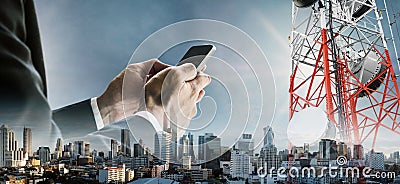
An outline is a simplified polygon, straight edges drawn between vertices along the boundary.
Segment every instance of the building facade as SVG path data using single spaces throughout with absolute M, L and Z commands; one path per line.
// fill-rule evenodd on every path
M 125 156 L 126 156 L 130 157 L 131 155 L 131 150 L 130 135 L 130 131 L 127 129 L 122 129 L 121 132 L 121 153 Z
M 6 125 L 4 123 L 0 128 L 0 167 L 3 167 L 8 166 L 6 162 L 6 158 L 11 154 L 10 152 L 18 150 L 17 149 L 17 144 L 14 138 L 14 131 Z
M 24 127 L 23 134 L 23 150 L 29 155 L 27 156 L 32 156 L 32 132 L 30 128 L 28 128 Z

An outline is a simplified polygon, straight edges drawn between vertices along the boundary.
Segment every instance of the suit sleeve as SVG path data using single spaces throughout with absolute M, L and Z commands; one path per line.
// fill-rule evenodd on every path
M 85 136 L 90 133 L 97 131 L 97 127 L 95 121 L 90 99 L 84 101 L 64 107 L 53 111 L 53 119 L 55 123 L 58 127 L 64 139 L 68 139 L 76 137 L 81 137 Z
M 51 116 L 51 111 L 47 102 L 46 93 L 44 69 L 40 40 L 36 18 L 35 11 L 32 0 L 2 0 L 0 7 L 0 124 L 4 123 L 8 124 L 11 128 L 16 128 L 25 126 L 31 128 L 33 135 L 43 135 L 35 137 L 35 143 L 40 144 L 47 144 L 46 139 L 49 139 Z
M 46 78 L 42 50 L 35 8 L 33 0 L 2 0 L 0 8 L 0 125 L 5 122 L 12 127 L 27 127 L 32 128 L 32 133 L 39 136 L 35 136 L 35 143 L 47 145 L 52 132 L 51 128 L 52 112 L 47 101 L 46 90 Z M 59 109 L 53 112 L 53 118 L 64 138 L 80 137 L 97 130 L 95 121 L 90 103 L 90 99 L 82 102 Z

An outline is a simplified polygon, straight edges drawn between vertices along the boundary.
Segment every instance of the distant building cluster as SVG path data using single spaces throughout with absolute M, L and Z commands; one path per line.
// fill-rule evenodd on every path
M 332 177 L 322 172 L 322 168 L 334 166 L 336 168 L 335 172 L 339 172 L 339 166 L 345 168 L 355 167 L 359 168 L 368 167 L 374 172 L 394 172 L 396 176 L 400 174 L 400 160 L 398 151 L 391 153 L 387 159 L 382 152 L 369 151 L 365 154 L 362 145 L 348 145 L 328 139 L 321 139 L 317 145 L 310 145 L 306 143 L 302 146 L 293 146 L 289 149 L 278 150 L 274 142 L 274 133 L 271 127 L 267 126 L 264 130 L 263 146 L 259 152 L 255 152 L 254 138 L 252 134 L 243 133 L 238 141 L 231 147 L 221 146 L 221 138 L 211 133 L 206 133 L 198 136 L 196 146 L 194 136 L 191 132 L 178 138 L 174 129 L 169 128 L 154 135 L 154 149 L 152 153 L 140 138 L 137 143 L 132 144 L 129 130 L 121 129 L 120 140 L 110 139 L 108 150 L 98 151 L 90 148 L 90 142 L 78 140 L 64 144 L 61 138 L 56 139 L 54 151 L 46 146 L 40 146 L 36 151 L 32 152 L 32 136 L 31 129 L 25 127 L 23 133 L 23 147 L 19 148 L 13 130 L 6 125 L 2 125 L 0 129 L 0 165 L 2 169 L 0 173 L 0 184 L 7 183 L 62 183 L 75 181 L 75 183 L 143 183 L 148 178 L 159 178 L 158 182 L 179 183 L 298 183 L 330 183 L 345 182 L 349 183 L 374 182 L 377 178 L 349 177 L 338 176 Z M 282 173 L 287 174 L 293 169 L 300 170 L 311 167 L 316 169 L 315 173 L 311 173 L 309 177 L 298 175 L 291 177 L 281 177 Z M 347 162 L 343 165 L 338 165 L 337 161 L 338 157 L 344 157 Z M 278 168 L 283 168 L 283 172 L 278 172 Z M 386 181 L 396 182 L 395 178 Z M 197 155 L 194 149 L 197 145 Z

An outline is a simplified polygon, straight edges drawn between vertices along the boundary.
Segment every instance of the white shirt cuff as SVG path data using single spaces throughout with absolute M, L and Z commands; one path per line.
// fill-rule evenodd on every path
M 100 113 L 97 103 L 97 98 L 95 97 L 96 98 L 91 98 L 91 105 L 94 117 L 96 123 L 97 129 L 98 130 L 102 129 L 104 126 L 103 120 Z

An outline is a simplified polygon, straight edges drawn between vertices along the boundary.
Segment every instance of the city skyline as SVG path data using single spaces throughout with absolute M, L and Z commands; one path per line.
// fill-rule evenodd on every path
M 392 152 L 388 158 L 382 152 L 364 149 L 362 145 L 348 146 L 344 143 L 329 139 L 321 139 L 318 143 L 318 149 L 313 151 L 308 143 L 304 143 L 303 146 L 294 146 L 289 149 L 278 150 L 274 142 L 274 130 L 270 127 L 265 128 L 263 139 L 264 144 L 259 152 L 255 152 L 253 134 L 243 134 L 233 147 L 227 148 L 221 144 L 221 139 L 212 133 L 207 133 L 199 136 L 199 140 L 204 143 L 203 161 L 200 151 L 197 157 L 191 149 L 193 135 L 189 133 L 181 137 L 175 144 L 179 144 L 176 149 L 178 158 L 172 158 L 173 150 L 170 150 L 172 142 L 170 128 L 165 132 L 155 133 L 155 142 L 159 142 L 158 153 L 149 152 L 141 140 L 132 147 L 123 146 L 125 141 L 131 137 L 125 137 L 126 129 L 121 129 L 121 140 L 110 139 L 109 147 L 99 150 L 90 147 L 90 142 L 80 140 L 64 143 L 61 138 L 54 139 L 55 147 L 54 151 L 47 146 L 41 146 L 33 152 L 34 157 L 30 157 L 22 148 L 18 148 L 18 143 L 14 138 L 14 130 L 3 124 L 0 129 L 2 145 L 6 145 L 8 150 L 0 149 L 0 167 L 35 167 L 52 168 L 56 167 L 66 175 L 77 167 L 83 168 L 91 166 L 92 172 L 96 171 L 96 180 L 102 182 L 120 181 L 125 182 L 149 177 L 154 178 L 165 178 L 177 181 L 185 180 L 183 172 L 187 174 L 194 174 L 188 180 L 204 181 L 213 176 L 209 174 L 205 177 L 204 173 L 213 173 L 221 169 L 219 180 L 223 175 L 226 180 L 257 181 L 263 182 L 272 180 L 277 181 L 284 181 L 311 182 L 322 181 L 326 183 L 333 183 L 343 180 L 360 180 L 359 172 L 354 176 L 343 175 L 342 171 L 337 167 L 346 167 L 346 173 L 348 168 L 366 167 L 373 170 L 375 174 L 383 174 L 390 179 L 396 179 L 396 172 L 388 170 L 390 164 L 400 164 L 399 151 Z M 318 175 L 314 172 L 311 176 L 305 177 L 302 169 L 333 167 L 335 172 L 341 173 L 340 177 L 322 172 Z M 276 174 L 276 168 L 284 169 L 287 176 L 293 168 L 297 168 L 297 174 L 292 178 L 283 177 L 282 173 Z M 260 175 L 259 170 L 260 166 L 264 167 L 266 177 Z M 151 175 L 143 175 L 135 173 L 150 172 L 146 168 L 151 169 Z M 73 173 L 67 177 L 76 177 Z M 55 175 L 56 178 L 63 176 L 63 175 Z M 298 168 L 302 168 L 301 175 Z M 20 180 L 26 178 L 19 176 Z M 7 145 L 2 142 L 12 143 Z M 11 176 L 17 176 L 14 172 Z M 128 152 L 134 155 L 126 154 Z M 201 177 L 197 177 L 199 173 Z
M 182 145 L 183 147 L 182 140 L 188 137 L 189 134 L 192 137 L 191 142 L 199 141 L 195 146 L 191 145 L 194 154 L 195 158 L 199 159 L 204 157 L 199 156 L 202 148 L 206 150 L 207 141 L 212 141 L 217 138 L 220 143 L 221 139 L 211 133 L 207 133 L 203 135 L 197 135 L 198 139 L 195 139 L 196 136 L 190 132 L 189 132 L 178 139 L 176 143 L 174 143 L 177 149 L 175 154 L 179 157 L 180 150 Z M 109 153 L 109 151 L 113 151 L 115 157 L 118 152 L 118 147 L 125 156 L 128 151 L 131 155 L 134 151 L 134 147 L 129 146 L 122 146 L 125 145 L 130 145 L 131 143 L 140 145 L 145 144 L 141 143 L 141 144 L 135 142 L 129 141 L 129 144 L 124 144 L 125 141 L 130 140 L 130 134 L 126 134 L 127 129 L 121 129 L 121 138 L 119 141 L 115 139 L 110 139 L 112 145 L 116 146 L 111 146 L 109 150 L 102 150 L 98 148 L 93 148 L 92 150 L 100 151 L 105 153 Z M 22 142 L 21 149 L 30 153 L 30 157 L 35 151 L 27 151 L 24 147 L 29 147 L 28 140 L 30 139 L 32 142 L 32 134 L 30 134 L 30 127 L 24 127 L 24 130 L 22 138 L 23 141 L 19 141 L 13 129 L 8 127 L 7 124 L 1 124 L 1 127 L 5 127 L 9 129 L 12 133 L 13 140 L 15 140 L 13 145 L 11 145 L 14 150 L 18 150 L 18 142 Z M 85 144 L 91 144 L 88 141 L 76 140 L 67 144 L 62 145 L 62 138 L 57 138 L 54 143 L 54 147 L 47 145 L 41 145 L 32 150 L 38 150 L 42 147 L 47 147 L 52 150 L 56 151 L 60 149 L 60 145 L 63 148 L 69 144 L 74 143 L 80 144 L 78 147 L 74 144 L 73 145 L 75 148 L 79 148 L 81 153 L 88 152 L 85 148 Z M 271 145 L 277 146 L 274 142 L 274 132 L 271 127 L 267 126 L 263 128 L 264 132 L 264 137 L 261 141 L 265 144 L 259 149 L 253 149 L 253 153 L 254 152 L 262 151 L 266 144 Z M 390 158 L 393 153 L 400 151 L 400 147 L 399 149 L 392 152 L 385 152 L 381 150 L 374 150 L 374 151 L 383 153 L 385 158 Z M 169 139 L 170 144 L 172 140 L 170 135 L 166 137 L 165 132 L 163 133 L 158 133 L 157 136 L 163 135 L 165 141 Z M 249 135 L 253 145 L 255 141 L 254 141 L 251 134 L 244 133 L 242 136 Z M 318 151 L 318 146 L 312 146 L 310 151 Z M 242 139 L 239 139 L 231 148 L 233 148 L 239 144 Z M 360 148 L 367 152 L 371 151 L 366 148 Z M 155 152 L 155 149 L 150 148 L 150 151 Z M 227 146 L 219 144 L 221 148 Z M 149 149 L 149 147 L 143 147 L 144 150 Z M 281 150 L 289 149 L 288 147 L 280 149 Z M 174 153 L 171 149 L 169 154 Z M 345 144 L 339 141 L 338 144 Z M 310 144 L 306 142 L 302 144 Z M 324 138 L 319 139 L 324 141 Z M 171 129 L 167 129 L 168 132 Z M 24 141 L 26 137 L 27 141 Z M 254 145 L 251 147 L 255 148 Z M 208 139 L 206 142 L 206 137 Z M 123 151 L 125 148 L 125 152 Z
M 76 140 L 72 142 L 68 142 L 67 144 L 62 144 L 62 139 L 58 138 L 54 142 L 56 146 L 52 149 L 50 146 L 42 145 L 33 150 L 39 150 L 43 148 L 54 150 L 54 154 L 57 154 L 57 151 L 64 150 L 65 152 L 66 146 L 73 146 L 73 150 L 79 155 L 89 156 L 92 150 L 105 153 L 112 153 L 113 157 L 119 153 L 128 156 L 124 151 L 123 146 L 124 137 L 130 140 L 129 136 L 125 137 L 123 133 L 127 129 L 121 129 L 121 137 L 120 141 L 114 139 L 110 139 L 111 143 L 108 150 L 103 150 L 96 148 L 89 149 L 90 145 L 90 142 L 81 140 Z M 266 127 L 263 140 L 264 144 L 260 150 L 254 150 L 254 141 L 251 134 L 242 134 L 242 138 L 237 141 L 230 149 L 235 149 L 242 150 L 246 147 L 251 154 L 259 152 L 269 146 L 277 146 L 274 142 L 274 133 L 271 127 Z M 321 142 L 328 141 L 324 147 L 330 147 L 333 143 L 338 146 L 343 145 L 347 147 L 340 149 L 340 153 L 346 154 L 348 153 L 347 148 L 350 149 L 344 142 L 337 142 L 331 139 L 321 138 L 318 142 L 319 146 L 311 150 L 308 142 L 303 144 L 307 146 L 307 150 L 316 152 L 326 149 L 321 149 Z M 217 141 L 218 148 L 220 149 L 226 146 L 220 144 L 221 139 L 211 133 L 207 133 L 199 136 L 199 144 L 204 145 L 203 149 L 209 150 L 214 148 L 208 147 L 207 142 L 212 142 Z M 26 152 L 24 149 L 24 144 L 19 149 L 18 144 L 18 140 L 15 138 L 13 129 L 7 126 L 7 124 L 2 124 L 0 130 L 5 129 L 8 135 L 7 137 L 11 137 L 10 140 L 14 140 L 12 145 L 4 144 L 10 148 L 10 150 L 16 150 L 20 149 Z M 184 145 L 190 143 L 183 141 L 186 139 L 194 142 L 194 138 L 190 139 L 188 136 L 194 137 L 194 135 L 189 132 L 188 134 L 184 134 L 175 144 L 177 144 L 177 155 L 184 151 Z M 356 155 L 355 158 L 360 158 L 364 157 L 364 153 L 367 153 L 371 151 L 361 145 L 354 145 L 351 153 Z M 399 149 L 389 153 L 378 150 L 374 150 L 374 152 L 382 152 L 385 159 L 396 158 L 400 159 L 399 153 L 400 151 L 400 147 Z M 200 156 L 202 152 L 198 148 L 197 152 L 193 149 L 194 156 L 195 158 L 199 159 L 207 157 L 207 154 L 203 152 L 204 156 Z M 165 135 L 165 131 L 164 133 L 157 133 L 155 137 L 162 135 L 165 137 L 161 140 L 167 141 L 168 139 L 171 145 L 171 136 Z M 142 143 L 137 143 L 131 142 L 135 145 L 141 145 L 138 148 L 145 150 L 152 151 Z M 125 147 L 125 152 L 135 153 L 135 147 Z M 159 151 L 158 155 L 167 154 L 165 150 L 162 154 L 160 149 Z M 329 152 L 325 153 L 318 153 L 321 155 L 329 155 Z M 190 149 L 186 148 L 187 151 L 192 150 L 193 144 Z M 29 132 L 29 127 L 24 127 L 24 128 Z M 157 155 L 154 150 L 151 154 Z M 37 151 L 32 151 L 30 156 Z M 287 150 L 290 148 L 279 149 L 282 150 Z M 164 155 L 159 157 L 165 159 Z M 223 155 L 221 151 L 218 155 Z M 296 146 L 291 147 L 296 149 Z M 171 155 L 167 155 L 168 158 Z M 0 131 L 1 133 L 5 131 Z

